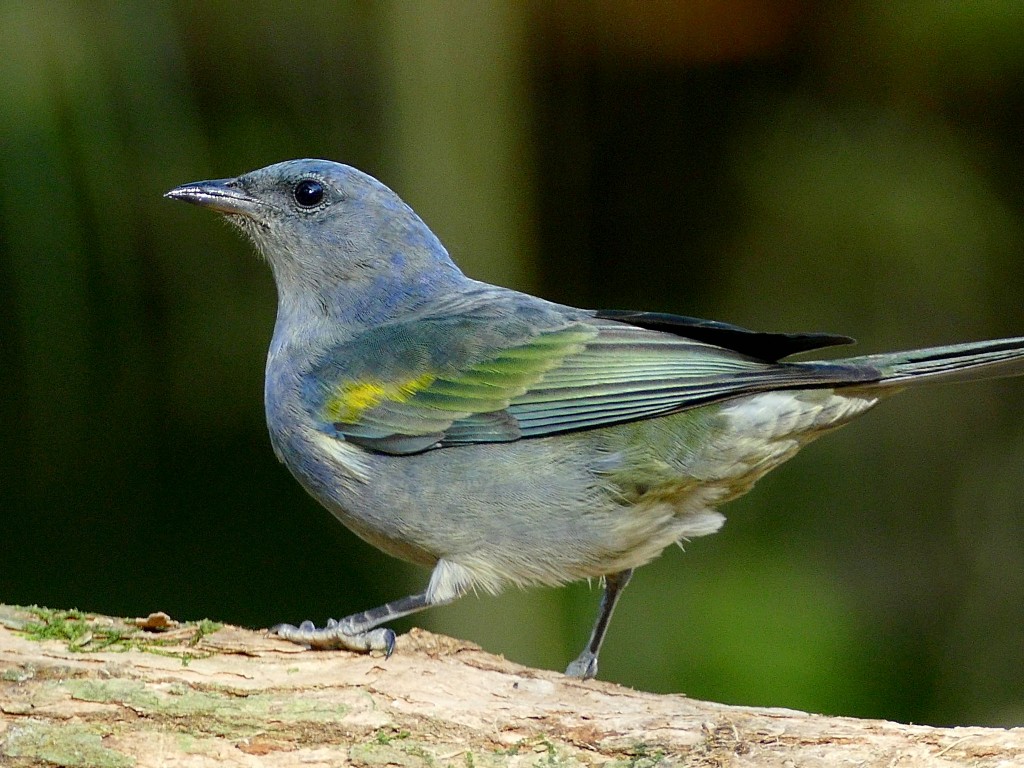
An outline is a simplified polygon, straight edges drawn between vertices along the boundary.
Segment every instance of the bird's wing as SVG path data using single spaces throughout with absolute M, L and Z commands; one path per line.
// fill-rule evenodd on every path
M 569 317 L 550 312 L 524 317 L 489 313 L 429 318 L 374 328 L 330 349 L 304 377 L 305 401 L 324 431 L 382 453 L 405 454 L 448 445 L 508 441 L 604 426 L 662 415 L 699 405 L 763 390 L 836 385 L 878 379 L 877 370 L 834 363 L 775 363 L 688 337 L 598 317 Z
M 775 362 L 791 355 L 822 348 L 855 343 L 853 339 L 847 336 L 825 333 L 783 333 L 754 331 L 727 323 L 686 316 L 655 312 L 619 310 L 601 310 L 594 313 L 597 318 L 615 320 L 651 330 L 662 331 L 733 350 L 766 362 Z

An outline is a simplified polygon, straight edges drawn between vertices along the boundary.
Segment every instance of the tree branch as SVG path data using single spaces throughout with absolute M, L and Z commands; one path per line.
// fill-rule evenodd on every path
M 337 766 L 552 766 L 589 765 L 658 766 L 862 766 L 1004 766 L 1024 764 L 1024 729 L 940 728 L 810 715 L 790 710 L 734 707 L 692 700 L 680 695 L 653 695 L 598 681 L 578 682 L 556 673 L 521 667 L 463 642 L 417 630 L 401 638 L 391 660 L 340 652 L 309 652 L 261 633 L 206 623 L 177 626 L 156 616 L 139 623 L 93 615 L 0 606 L 0 764 L 7 766 Z

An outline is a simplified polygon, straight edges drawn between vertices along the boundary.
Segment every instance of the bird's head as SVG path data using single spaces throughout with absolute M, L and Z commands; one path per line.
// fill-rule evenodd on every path
M 439 282 L 459 274 L 441 243 L 414 211 L 384 184 L 352 167 L 325 160 L 306 159 L 281 162 L 236 177 L 184 184 L 165 193 L 168 198 L 183 200 L 218 212 L 248 235 L 272 267 L 282 296 L 294 293 L 328 296 L 340 292 L 369 291 L 374 285 L 405 280 L 421 283 L 435 275 Z

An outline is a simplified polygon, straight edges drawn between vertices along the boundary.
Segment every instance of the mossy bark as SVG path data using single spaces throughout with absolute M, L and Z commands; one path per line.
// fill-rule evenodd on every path
M 525 668 L 456 640 L 419 631 L 402 636 L 391 660 L 340 652 L 309 652 L 259 632 L 208 624 L 174 626 L 158 619 L 136 622 L 82 614 L 0 606 L 0 765 L 9 766 L 295 766 L 634 766 L 862 766 L 1001 766 L 1024 763 L 1024 729 L 936 728 L 811 715 L 788 710 L 741 708 L 634 691 L 601 681 L 577 682 L 556 673 Z

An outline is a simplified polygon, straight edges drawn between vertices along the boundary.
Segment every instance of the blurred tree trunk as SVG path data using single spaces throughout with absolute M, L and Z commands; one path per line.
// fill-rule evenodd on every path
M 402 638 L 391 660 L 340 652 L 309 652 L 257 632 L 213 625 L 168 626 L 159 632 L 141 630 L 134 623 L 98 616 L 0 606 L 0 764 L 7 766 L 232 766 L 390 765 L 407 766 L 574 765 L 805 766 L 1005 766 L 1024 762 L 1024 729 L 938 728 L 810 715 L 789 710 L 733 707 L 635 691 L 599 681 L 577 682 L 556 673 L 520 667 L 460 641 L 415 630 Z M 160 629 L 161 621 L 149 618 L 151 629 Z
M 531 141 L 532 122 L 527 47 L 530 4 L 487 0 L 471 3 L 438 0 L 418 3 L 393 2 L 384 3 L 382 61 L 389 90 L 383 101 L 385 109 L 383 142 L 389 182 L 438 234 L 462 268 L 474 278 L 527 290 L 534 287 L 535 218 L 530 170 L 534 165 Z

